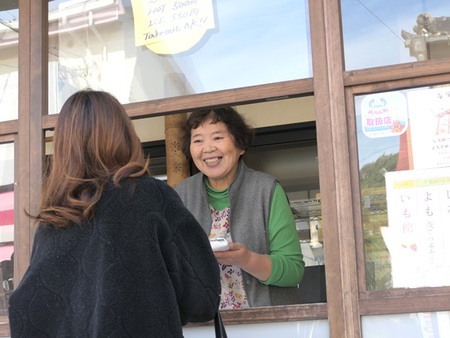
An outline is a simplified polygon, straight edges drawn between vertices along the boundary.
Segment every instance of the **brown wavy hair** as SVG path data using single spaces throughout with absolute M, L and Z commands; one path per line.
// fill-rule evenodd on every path
M 54 148 L 48 176 L 44 178 L 40 208 L 38 216 L 32 217 L 37 221 L 49 226 L 60 228 L 68 227 L 71 223 L 82 224 L 93 217 L 96 204 L 101 197 L 106 184 L 111 182 L 118 187 L 124 178 L 150 175 L 149 166 L 149 158 L 145 158 L 140 141 L 131 122 L 124 108 L 115 97 L 106 92 L 86 89 L 74 93 L 64 104 L 59 114 L 55 128 L 54 137 Z

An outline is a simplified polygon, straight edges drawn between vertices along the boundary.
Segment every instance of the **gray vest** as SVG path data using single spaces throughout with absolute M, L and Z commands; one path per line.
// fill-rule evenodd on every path
M 249 250 L 262 254 L 269 254 L 268 232 L 269 214 L 272 197 L 277 180 L 270 175 L 250 169 L 240 160 L 236 177 L 228 189 L 230 204 L 230 230 L 233 241 L 245 244 Z M 296 304 L 300 303 L 300 295 L 298 287 L 284 287 L 268 286 L 261 283 L 255 278 L 244 271 L 242 272 L 245 288 L 250 307 Z M 187 208 L 199 222 L 208 235 L 212 225 L 207 194 L 203 181 L 204 176 L 201 172 L 186 179 L 177 185 L 175 189 L 180 196 Z

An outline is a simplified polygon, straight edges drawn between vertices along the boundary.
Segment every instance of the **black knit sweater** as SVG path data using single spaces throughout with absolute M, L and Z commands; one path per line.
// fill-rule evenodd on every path
M 163 338 L 182 337 L 182 326 L 188 322 L 196 322 L 212 320 L 219 303 L 220 287 L 218 264 L 211 250 L 207 236 L 194 218 L 184 207 L 177 194 L 166 184 L 150 177 L 142 177 L 135 180 L 135 186 L 127 179 L 120 188 L 108 187 L 96 207 L 94 220 L 81 226 L 74 225 L 67 229 L 61 230 L 40 225 L 36 232 L 30 265 L 19 286 L 10 297 L 9 317 L 12 337 L 159 337 Z

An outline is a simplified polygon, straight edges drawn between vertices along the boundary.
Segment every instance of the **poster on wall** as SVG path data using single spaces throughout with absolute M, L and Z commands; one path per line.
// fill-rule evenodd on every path
M 388 227 L 382 227 L 382 234 L 391 256 L 392 276 L 393 287 L 437 287 L 450 285 L 450 232 L 450 170 L 446 168 L 434 168 L 436 169 L 389 172 L 385 174 L 388 215 Z
M 157 54 L 169 54 L 171 55 L 187 51 L 199 42 L 208 30 L 215 28 L 215 23 L 213 5 L 213 0 L 132 0 L 132 6 L 134 19 L 135 37 L 135 46 L 145 46 Z
M 413 156 L 414 169 L 424 169 L 433 168 L 450 167 L 450 87 L 437 87 L 408 92 L 408 100 L 412 150 Z

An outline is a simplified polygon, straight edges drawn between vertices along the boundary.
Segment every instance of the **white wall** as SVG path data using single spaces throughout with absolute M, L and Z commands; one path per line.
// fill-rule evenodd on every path
M 226 325 L 227 334 L 229 338 L 250 338 L 254 337 L 261 338 L 273 338 L 277 337 L 282 338 L 329 338 L 329 331 L 328 322 L 325 320 L 317 320 L 315 321 L 289 322 L 255 324 L 235 325 Z M 183 332 L 184 338 L 209 338 L 214 337 L 214 326 L 204 326 L 202 327 L 192 327 L 184 328 Z

